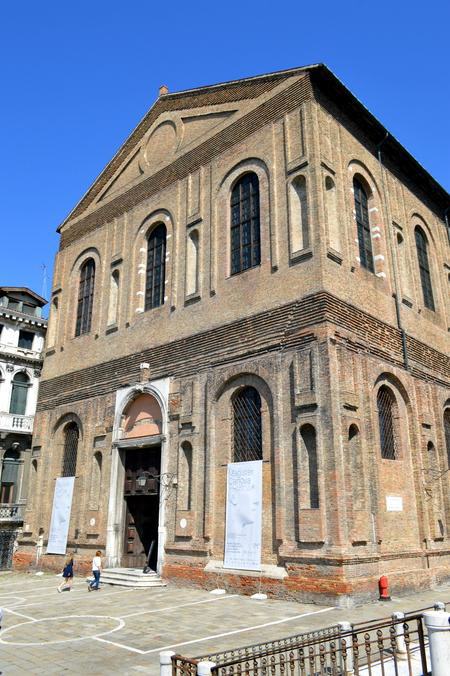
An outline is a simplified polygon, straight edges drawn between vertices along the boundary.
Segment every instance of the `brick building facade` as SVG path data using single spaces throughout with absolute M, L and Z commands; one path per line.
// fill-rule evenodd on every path
M 68 545 L 85 562 L 99 546 L 112 566 L 142 564 L 142 553 L 154 539 L 153 564 L 169 579 L 213 587 L 219 579 L 231 589 L 255 590 L 260 583 L 271 594 L 319 600 L 375 596 L 379 575 L 388 574 L 395 591 L 428 585 L 450 574 L 450 492 L 449 288 L 450 250 L 445 221 L 450 197 L 324 65 L 319 65 L 173 94 L 162 89 L 160 97 L 60 228 L 61 242 L 55 265 L 49 332 L 33 444 L 40 449 L 29 533 L 17 553 L 17 566 L 31 561 L 39 531 L 47 539 L 56 477 L 76 475 Z M 226 478 L 226 463 L 254 458 L 263 459 L 262 575 L 223 569 Z M 60 566 L 58 557 L 46 555 L 45 566 Z

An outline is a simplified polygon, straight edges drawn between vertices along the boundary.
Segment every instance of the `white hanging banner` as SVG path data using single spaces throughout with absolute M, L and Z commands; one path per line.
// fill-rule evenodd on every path
M 261 570 L 262 499 L 262 461 L 250 461 L 248 462 L 232 463 L 228 464 L 227 471 L 226 531 L 225 538 L 225 545 L 224 568 L 231 568 L 243 570 Z
M 47 553 L 62 554 L 66 553 L 67 540 L 70 520 L 72 499 L 75 477 L 62 477 L 56 479 L 55 491 L 54 496 L 52 514 L 47 549 Z

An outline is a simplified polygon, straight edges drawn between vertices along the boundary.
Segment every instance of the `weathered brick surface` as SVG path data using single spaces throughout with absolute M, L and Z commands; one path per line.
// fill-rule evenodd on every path
M 443 421 L 449 402 L 449 328 L 448 277 L 450 250 L 442 219 L 444 192 L 395 142 L 385 147 L 386 169 L 381 167 L 376 156 L 377 126 L 343 96 L 340 108 L 334 91 L 322 92 L 324 83 L 304 71 L 182 96 L 163 96 L 64 225 L 52 286 L 59 303 L 54 345 L 49 345 L 41 385 L 34 444 L 42 448 L 31 511 L 26 512 L 26 531 L 15 562 L 23 567 L 32 563 L 39 529 L 48 537 L 55 478 L 60 475 L 63 423 L 74 419 L 81 431 L 68 545 L 88 569 L 93 551 L 106 547 L 111 473 L 114 457 L 114 410 L 117 388 L 138 383 L 142 378 L 169 378 L 167 433 L 167 471 L 178 474 L 178 447 L 186 441 L 193 446 L 192 505 L 182 511 L 174 489 L 165 500 L 166 544 L 162 572 L 182 584 L 216 586 L 218 573 L 205 571 L 206 564 L 224 560 L 226 465 L 232 458 L 231 397 L 242 384 L 257 387 L 262 401 L 264 478 L 263 557 L 262 588 L 270 594 L 305 600 L 376 597 L 378 576 L 388 573 L 394 593 L 431 584 L 450 576 L 450 509 L 448 460 Z M 255 171 L 260 182 L 262 264 L 235 277 L 229 274 L 229 200 L 232 183 L 245 171 Z M 142 313 L 142 270 L 149 227 L 162 220 L 168 229 L 164 306 Z M 360 266 L 352 187 L 355 175 L 368 186 L 376 274 Z M 91 255 L 96 263 L 94 308 L 91 333 L 74 339 L 79 266 Z M 381 459 L 376 392 L 384 384 L 395 395 L 397 460 Z M 300 175 L 306 180 L 308 205 L 308 245 L 295 251 L 294 223 L 289 204 L 290 181 Z M 418 223 L 427 233 L 436 312 L 424 308 L 413 233 Z M 145 155 L 145 143 L 161 120 L 176 129 L 178 148 L 170 157 L 155 157 L 154 170 Z M 308 457 L 300 431 L 305 424 L 315 427 L 317 444 L 319 508 L 311 507 Z M 186 233 L 196 228 L 200 243 L 198 294 L 186 295 Z M 251 592 L 259 590 L 259 578 L 225 572 L 219 575 L 229 589 Z M 108 327 L 111 270 L 121 272 L 117 323 Z M 93 452 L 102 452 L 101 490 L 95 510 L 92 500 Z M 200 113 L 199 136 L 183 148 L 183 125 Z M 142 174 L 126 183 L 119 171 L 130 161 L 140 162 Z M 402 499 L 402 511 L 389 512 L 387 498 Z M 44 565 L 58 569 L 61 557 L 43 556 Z M 288 574 L 283 580 L 269 577 L 274 565 Z M 123 186 L 108 194 L 114 180 Z M 182 517 L 188 521 L 187 531 L 180 528 Z M 122 532 L 123 522 L 109 525 Z

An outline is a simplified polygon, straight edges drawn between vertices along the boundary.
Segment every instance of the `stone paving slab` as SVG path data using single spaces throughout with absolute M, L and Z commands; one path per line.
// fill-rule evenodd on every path
M 4 611 L 3 627 L 0 636 L 0 670 L 4 675 L 31 674 L 92 673 L 101 674 L 159 674 L 159 651 L 169 649 L 190 656 L 211 653 L 240 646 L 267 641 L 332 625 L 340 621 L 361 622 L 386 616 L 397 610 L 408 611 L 430 606 L 435 601 L 450 601 L 450 586 L 395 599 L 387 603 L 372 603 L 358 608 L 346 609 L 276 600 L 259 601 L 236 595 L 214 596 L 205 591 L 170 587 L 141 590 L 105 586 L 101 591 L 89 593 L 84 579 L 76 579 L 73 590 L 59 594 L 56 589 L 62 578 L 48 574 L 41 576 L 12 573 L 0 575 L 0 606 Z

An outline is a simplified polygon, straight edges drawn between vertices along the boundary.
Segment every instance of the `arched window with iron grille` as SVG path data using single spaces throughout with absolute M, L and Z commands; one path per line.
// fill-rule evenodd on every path
M 260 250 L 260 214 L 259 191 L 259 180 L 255 173 L 251 172 L 243 175 L 234 186 L 231 195 L 231 274 L 235 274 L 256 266 L 260 264 L 261 257 Z
M 431 276 L 428 253 L 428 242 L 425 234 L 421 228 L 417 226 L 415 229 L 415 238 L 420 276 L 424 306 L 433 311 L 435 310 Z
M 77 456 L 79 436 L 79 430 L 77 424 L 73 422 L 67 424 L 64 430 L 64 443 L 61 473 L 61 477 L 72 477 L 76 475 Z
M 166 229 L 163 223 L 159 223 L 151 232 L 148 238 L 146 276 L 145 299 L 145 310 L 147 310 L 158 307 L 164 304 L 165 286 L 165 269 L 166 247 Z
M 398 448 L 398 435 L 396 427 L 396 419 L 398 414 L 397 403 L 395 396 L 389 388 L 383 385 L 378 391 L 377 400 L 381 456 L 384 459 L 394 460 L 398 458 L 399 449 Z
M 76 325 L 75 336 L 89 333 L 91 328 L 94 293 L 95 279 L 95 261 L 91 258 L 84 262 L 80 270 L 80 275 L 78 299 Z
M 248 386 L 243 388 L 236 393 L 232 400 L 233 414 L 233 426 L 234 462 L 240 462 L 262 460 L 263 455 L 262 446 L 261 398 L 257 390 L 253 387 Z
M 353 182 L 355 210 L 357 227 L 357 233 L 359 250 L 360 264 L 374 274 L 374 267 L 372 241 L 370 228 L 369 207 L 368 203 L 369 201 L 367 193 L 361 182 L 356 177 Z

